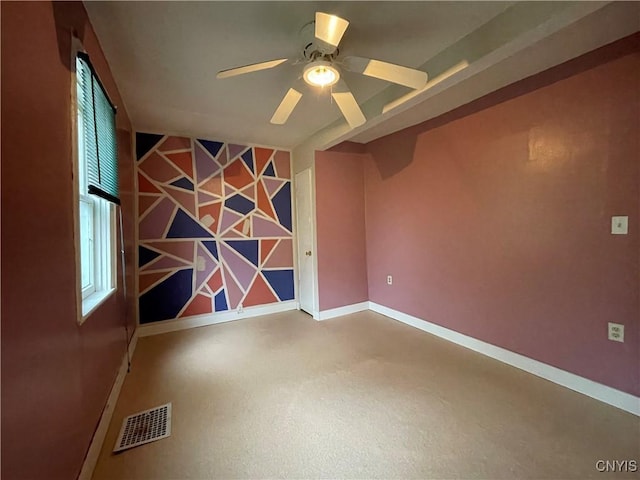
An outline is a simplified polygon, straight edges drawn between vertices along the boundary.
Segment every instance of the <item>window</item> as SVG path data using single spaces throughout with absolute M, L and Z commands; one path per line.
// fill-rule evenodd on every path
M 79 283 L 83 319 L 115 290 L 115 204 L 119 204 L 117 174 L 117 151 L 115 121 L 115 111 L 94 71 L 86 54 L 78 53 L 76 60 L 76 79 L 77 141 L 78 217 Z

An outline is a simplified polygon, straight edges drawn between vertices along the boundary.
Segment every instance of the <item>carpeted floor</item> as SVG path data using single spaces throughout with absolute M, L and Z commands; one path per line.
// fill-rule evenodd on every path
M 638 473 L 615 474 L 598 473 L 595 466 L 598 459 L 640 459 L 640 418 L 369 311 L 318 323 L 305 314 L 295 311 L 140 339 L 93 478 L 97 480 L 136 479 L 294 478 L 432 478 L 535 479 L 640 478 Z M 168 402 L 173 404 L 172 437 L 116 454 L 111 453 L 123 417 Z

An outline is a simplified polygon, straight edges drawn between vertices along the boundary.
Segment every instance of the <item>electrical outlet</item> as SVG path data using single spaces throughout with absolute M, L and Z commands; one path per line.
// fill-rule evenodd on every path
M 614 341 L 620 342 L 624 342 L 624 325 L 610 322 L 608 324 L 608 339 Z
M 611 234 L 624 235 L 628 235 L 628 216 L 612 216 Z
M 243 313 L 243 307 L 242 303 L 240 303 L 237 308 L 237 314 L 239 314 Z
M 393 281 L 392 275 L 388 275 L 387 278 L 387 283 L 388 285 L 392 285 Z

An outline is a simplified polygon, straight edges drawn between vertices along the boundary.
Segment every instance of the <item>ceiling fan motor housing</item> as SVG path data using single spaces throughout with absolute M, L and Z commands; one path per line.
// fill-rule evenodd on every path
M 320 57 L 331 57 L 331 60 L 337 56 L 339 51 L 337 47 L 327 43 L 315 37 L 315 21 L 311 21 L 303 26 L 300 31 L 300 37 L 302 41 L 303 49 L 303 57 L 309 60 L 314 60 Z

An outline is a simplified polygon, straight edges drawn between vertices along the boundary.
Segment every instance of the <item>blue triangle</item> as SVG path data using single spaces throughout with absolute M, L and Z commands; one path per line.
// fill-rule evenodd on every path
M 257 267 L 258 265 L 258 240 L 230 240 L 225 242 L 235 250 Z
M 156 258 L 162 254 L 155 251 L 149 249 L 139 245 L 139 268 L 149 263 Z
M 151 134 L 147 133 L 136 132 L 136 159 L 139 160 L 155 146 L 164 136 L 164 135 Z
M 187 179 L 186 177 L 183 177 L 171 183 L 171 185 L 187 190 L 192 191 L 194 191 L 194 187 L 192 182 Z
M 272 162 L 269 162 L 269 163 L 265 170 L 264 171 L 263 175 L 268 176 L 274 177 L 276 176 Z
M 251 171 L 251 172 L 255 174 L 254 168 L 253 155 L 253 151 L 251 148 L 248 150 L 241 156 L 246 165 L 248 166 Z
M 218 255 L 217 246 L 215 241 L 203 241 L 202 243 L 207 250 L 209 250 L 216 260 L 219 260 Z
M 228 308 L 225 295 L 225 291 L 223 288 L 219 293 L 215 295 L 214 299 L 215 305 L 215 312 L 224 311 L 228 310 Z
M 262 273 L 280 299 L 282 301 L 294 299 L 294 283 L 293 270 L 263 270 Z
M 178 209 L 166 238 L 212 238 L 213 236 L 203 228 L 195 221 L 182 209 Z
M 192 283 L 193 269 L 184 269 L 177 272 L 151 289 L 140 297 L 139 301 L 140 323 L 144 324 L 157 321 L 176 318 L 180 311 L 192 296 Z
M 290 182 L 287 181 L 280 189 L 272 199 L 272 203 L 279 219 L 281 225 L 291 231 L 292 231 L 291 195 Z
M 220 142 L 206 140 L 198 139 L 198 142 L 214 157 L 216 157 L 218 153 L 224 144 Z
M 255 206 L 254 202 L 250 200 L 243 196 L 237 194 L 232 197 L 228 198 L 225 202 L 225 206 L 236 212 L 243 214 L 246 214 L 254 210 Z

